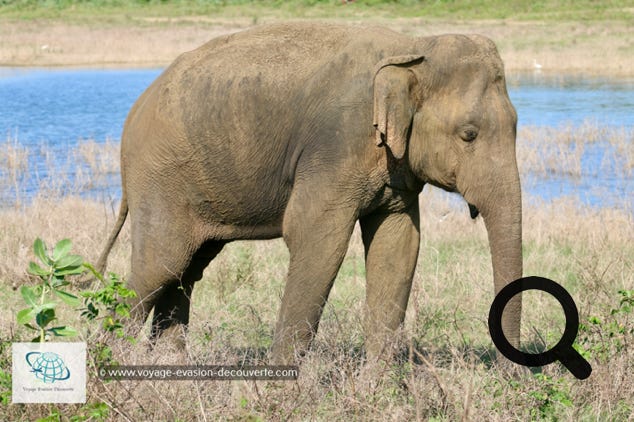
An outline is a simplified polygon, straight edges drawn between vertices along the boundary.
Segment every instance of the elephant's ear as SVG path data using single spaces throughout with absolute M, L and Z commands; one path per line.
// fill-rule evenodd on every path
M 377 146 L 386 143 L 395 158 L 400 159 L 404 157 L 407 144 L 407 137 L 415 110 L 415 105 L 411 95 L 412 88 L 416 81 L 413 73 L 408 70 L 408 66 L 418 63 L 425 58 L 421 55 L 406 55 L 385 58 L 376 67 L 374 79 L 374 111 L 373 124 L 376 129 L 376 140 Z

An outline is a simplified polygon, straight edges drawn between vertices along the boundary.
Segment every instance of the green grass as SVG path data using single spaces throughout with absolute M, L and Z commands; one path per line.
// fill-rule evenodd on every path
M 395 0 L 359 0 L 347 4 L 339 0 L 293 0 L 289 1 L 271 0 L 258 1 L 252 0 L 182 0 L 178 1 L 134 0 L 0 0 L 0 16 L 24 19 L 58 19 L 74 21 L 99 20 L 120 21 L 142 16 L 169 17 L 173 18 L 192 16 L 225 17 L 247 17 L 255 20 L 261 17 L 294 18 L 326 18 L 419 17 L 433 19 L 508 19 L 562 21 L 633 20 L 632 2 L 628 0 L 601 2 L 590 0 L 557 0 L 532 2 L 520 0 L 439 0 L 435 1 Z

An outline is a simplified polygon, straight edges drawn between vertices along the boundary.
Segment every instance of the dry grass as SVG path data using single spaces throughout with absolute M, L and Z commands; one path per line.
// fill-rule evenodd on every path
M 119 153 L 120 149 L 119 142 L 107 138 L 105 142 L 98 142 L 94 140 L 87 140 L 81 141 L 75 155 L 75 159 L 79 159 L 87 164 L 93 176 L 105 176 L 119 173 Z
M 0 26 L 0 65 L 38 66 L 165 66 L 181 53 L 196 48 L 213 37 L 245 29 L 253 25 L 278 21 L 276 17 L 246 18 L 207 17 L 169 18 L 171 19 L 139 18 L 121 23 L 83 25 L 53 21 L 24 21 L 2 20 Z M 490 37 L 497 43 L 508 71 L 532 70 L 534 58 L 541 63 L 544 71 L 598 73 L 605 75 L 632 75 L 634 60 L 631 32 L 627 22 L 591 21 L 581 23 L 569 22 L 547 22 L 500 20 L 479 20 L 465 21 L 412 18 L 389 19 L 364 17 L 358 20 L 349 17 L 344 19 L 328 19 L 353 24 L 379 24 L 398 31 L 418 36 L 445 33 L 480 33 Z
M 545 203 L 526 196 L 524 211 L 524 274 L 546 276 L 563 284 L 575 298 L 584 327 L 577 340 L 594 368 L 589 380 L 577 381 L 559 365 L 544 366 L 540 374 L 512 375 L 491 363 L 494 353 L 486 323 L 493 287 L 486 232 L 480 219 L 471 221 L 464 203 L 436 189 L 426 189 L 421 196 L 421 249 L 404 329 L 393 339 L 400 359 L 389 364 L 363 364 L 364 267 L 362 242 L 356 230 L 326 308 L 314 346 L 302 362 L 297 382 L 196 382 L 134 381 L 102 383 L 91 369 L 88 384 L 88 403 L 106 402 L 112 420 L 213 420 L 220 419 L 281 420 L 523 420 L 532 419 L 587 420 L 634 420 L 634 380 L 630 374 L 634 361 L 633 313 L 611 313 L 619 307 L 619 289 L 633 290 L 634 214 L 631 208 L 587 208 L 571 197 Z M 210 364 L 263 363 L 270 345 L 289 257 L 281 240 L 231 243 L 212 263 L 194 292 L 187 353 L 183 354 L 162 343 L 150 353 L 143 341 L 133 346 L 121 340 L 109 340 L 96 332 L 89 340 L 93 359 L 99 342 L 109 342 L 117 361 L 128 364 Z M 24 269 L 33 258 L 30 247 L 38 235 L 49 244 L 66 236 L 74 240 L 74 251 L 94 262 L 113 223 L 116 208 L 111 201 L 58 195 L 55 190 L 44 192 L 30 202 L 0 210 L 0 302 L 6 310 L 0 314 L 0 336 L 9 342 L 26 338 L 26 331 L 16 325 L 15 314 L 21 307 L 16 287 L 31 282 Z M 605 139 L 617 148 L 630 148 L 631 134 L 586 127 L 581 132 L 535 128 L 520 133 L 518 154 L 523 172 L 576 174 L 574 159 L 560 168 L 552 164 L 563 158 L 550 155 L 582 147 L 584 141 Z M 522 339 L 528 350 L 538 350 L 557 341 L 564 320 L 558 305 L 547 295 L 526 294 Z M 79 148 L 75 156 L 90 177 L 116 172 L 117 146 L 89 143 Z M 58 409 L 66 416 L 87 411 L 78 405 L 10 405 L 1 412 L 10 420 L 32 420 Z M 110 257 L 109 270 L 127 275 L 131 239 L 126 225 Z M 4 183 L 12 184 L 32 152 L 2 148 L 11 159 L 3 159 Z M 0 369 L 8 372 L 9 348 L 0 347 Z M 75 313 L 66 312 L 61 318 L 82 326 Z
M 57 197 L 74 194 L 99 194 L 102 198 L 112 186 L 120 184 L 119 167 L 119 142 L 110 139 L 100 142 L 93 140 L 81 140 L 76 148 L 70 152 L 57 150 L 45 144 L 30 148 L 21 145 L 17 139 L 10 136 L 0 145 L 0 208 L 20 205 L 35 195 L 42 197 Z
M 0 146 L 0 177 L 2 181 L 0 185 L 0 198 L 4 201 L 16 202 L 19 206 L 21 200 L 20 189 L 20 181 L 22 176 L 28 169 L 29 153 L 29 149 L 19 144 L 17 139 L 9 136 L 4 144 Z M 10 194 L 6 195 L 7 191 Z
M 632 261 L 633 216 L 620 210 L 583 210 L 570 198 L 525 209 L 525 273 L 551 277 L 565 285 L 576 299 L 584 323 L 593 315 L 605 323 L 581 334 L 580 342 L 589 353 L 594 375 L 586 381 L 578 382 L 556 364 L 543 368 L 541 378 L 525 374 L 516 378 L 490 364 L 493 349 L 487 333 L 486 317 L 492 296 L 491 273 L 485 232 L 481 221 L 471 222 L 464 207 L 456 208 L 449 196 L 432 189 L 423 195 L 422 245 L 405 327 L 394 342 L 403 350 L 400 361 L 386 366 L 364 365 L 362 357 L 363 334 L 361 324 L 364 292 L 362 250 L 359 234 L 355 234 L 325 312 L 313 349 L 302 362 L 298 382 L 117 382 L 104 384 L 92 373 L 88 385 L 89 402 L 104 401 L 111 407 L 112 420 L 212 420 L 218 418 L 256 418 L 268 420 L 344 419 L 395 420 L 458 419 L 519 420 L 556 417 L 560 419 L 626 420 L 634 408 L 631 369 L 634 359 L 631 333 L 608 338 L 609 326 L 613 321 L 630 328 L 633 315 L 610 315 L 611 309 L 618 307 L 618 289 L 634 289 Z M 119 362 L 129 364 L 211 364 L 262 363 L 269 347 L 289 254 L 280 240 L 262 242 L 237 242 L 227 247 L 211 265 L 195 291 L 187 356 L 170 349 L 169 344 L 160 344 L 158 349 L 148 354 L 144 341 L 135 347 L 119 340 L 110 343 Z M 6 310 L 0 319 L 0 329 L 4 338 L 21 339 L 27 334 L 15 324 L 14 315 L 21 308 L 11 285 L 29 282 L 22 269 L 31 257 L 29 246 L 37 235 L 50 242 L 66 235 L 74 239 L 77 251 L 94 260 L 110 225 L 110 211 L 101 203 L 66 197 L 57 201 L 43 200 L 22 211 L 4 211 L 0 220 L 2 235 L 0 250 L 5 258 L 0 269 L 0 294 Z M 526 295 L 522 341 L 539 349 L 542 341 L 552 344 L 562 322 L 560 309 L 547 297 Z M 126 230 L 113 253 L 110 268 L 125 275 L 129 253 L 129 236 Z M 14 418 L 30 419 L 50 413 L 51 405 L 10 406 L 7 410 Z M 66 415 L 78 411 L 78 406 L 59 406 Z M 62 318 L 76 319 L 69 313 Z

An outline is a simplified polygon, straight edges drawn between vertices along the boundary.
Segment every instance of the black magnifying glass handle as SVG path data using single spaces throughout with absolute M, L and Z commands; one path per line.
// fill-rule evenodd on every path
M 564 350 L 559 350 L 555 351 L 557 358 L 572 374 L 572 375 L 581 380 L 588 378 L 592 372 L 592 368 L 588 361 L 583 358 L 573 347 L 569 347 Z

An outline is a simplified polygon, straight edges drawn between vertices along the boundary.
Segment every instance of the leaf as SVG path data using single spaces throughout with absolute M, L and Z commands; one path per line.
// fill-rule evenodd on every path
M 54 290 L 55 289 L 60 288 L 61 281 L 59 280 L 63 280 L 63 277 L 60 277 L 53 275 L 48 282 L 48 286 L 50 287 L 50 290 Z
M 91 320 L 95 319 L 98 315 L 99 311 L 92 303 L 88 303 L 87 306 L 81 313 L 82 316 L 90 320 Z
M 55 276 L 58 277 L 62 277 L 68 275 L 74 275 L 81 274 L 85 271 L 83 267 L 81 266 L 71 266 L 73 267 L 69 267 L 61 269 L 56 269 L 55 272 Z
M 37 238 L 34 243 L 33 249 L 35 255 L 43 264 L 47 265 L 51 265 L 51 261 L 47 254 L 46 249 L 46 247 L 43 241 L 39 238 Z
M 120 287 L 117 291 L 119 295 L 120 296 L 124 298 L 133 298 L 137 297 L 136 291 L 132 290 L 133 289 L 128 289 L 124 287 Z
M 72 244 L 70 239 L 63 239 L 56 244 L 54 248 L 52 258 L 55 263 L 63 257 L 67 256 L 71 249 Z
M 129 317 L 130 315 L 129 309 L 129 305 L 125 303 L 118 303 L 115 308 L 115 312 L 120 316 L 125 317 Z
M 47 330 L 47 331 L 51 332 L 56 336 L 62 336 L 67 337 L 74 336 L 78 335 L 78 333 L 74 328 L 66 326 L 57 326 L 59 327 L 54 327 Z
M 36 306 L 35 309 L 38 313 L 43 311 L 54 310 L 57 305 L 57 303 L 53 302 L 47 302 Z
M 32 261 L 30 262 L 29 263 L 28 272 L 33 275 L 37 276 L 46 277 L 50 275 L 50 271 L 45 269 L 41 267 L 36 263 Z
M 596 325 L 600 325 L 601 324 L 601 320 L 598 317 L 594 316 L 590 316 L 588 319 L 589 322 Z
M 81 300 L 76 296 L 67 292 L 61 290 L 53 289 L 54 293 L 64 302 L 69 305 L 73 307 L 77 307 L 81 304 Z
M 54 310 L 52 309 L 46 309 L 36 315 L 36 322 L 39 327 L 43 328 L 51 322 L 56 319 Z
M 37 296 L 30 287 L 23 285 L 20 290 L 20 292 L 23 298 L 27 305 L 33 308 L 38 307 L 37 302 L 38 298 Z
M 84 261 L 82 257 L 78 255 L 67 255 L 62 257 L 57 261 L 55 265 L 57 269 L 65 269 L 71 267 L 81 267 Z
M 32 308 L 27 308 L 22 310 L 17 313 L 17 322 L 21 325 L 27 325 L 34 318 L 35 314 L 35 310 Z
M 71 284 L 70 282 L 64 280 L 64 278 L 59 278 L 55 277 L 55 283 L 50 283 L 53 284 L 55 289 L 59 290 L 60 288 Z
M 83 290 L 78 292 L 81 297 L 88 298 L 92 298 L 94 295 L 93 291 Z
M 103 322 L 102 327 L 107 331 L 111 332 L 123 328 L 123 326 L 120 322 L 119 320 L 116 320 L 110 317 L 107 317 Z

